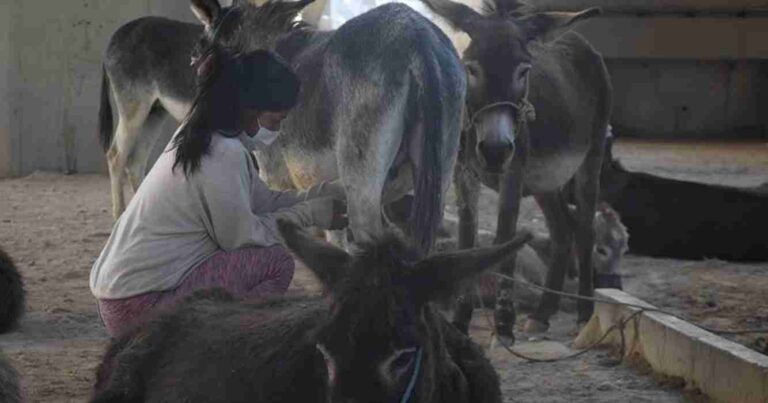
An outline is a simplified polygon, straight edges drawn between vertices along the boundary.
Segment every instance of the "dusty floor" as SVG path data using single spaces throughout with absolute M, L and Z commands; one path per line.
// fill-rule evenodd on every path
M 13 256 L 26 279 L 28 294 L 28 313 L 18 331 L 0 337 L 0 345 L 25 378 L 25 385 L 30 402 L 54 402 L 85 401 L 89 395 L 94 370 L 106 340 L 88 288 L 89 269 L 109 234 L 111 226 L 108 178 L 98 175 L 65 176 L 56 174 L 37 173 L 24 178 L 0 181 L 0 245 Z M 677 310 L 709 326 L 768 326 L 768 264 L 745 265 L 714 261 L 692 262 L 629 256 L 623 268 L 628 290 L 659 306 Z M 594 351 L 578 359 L 552 364 L 527 364 L 514 359 L 501 349 L 494 349 L 491 355 L 502 377 L 507 401 L 539 402 L 582 401 L 684 401 L 686 395 L 675 386 L 665 386 L 629 367 L 609 365 L 606 351 Z M 768 143 L 709 144 L 624 142 L 618 143 L 616 153 L 628 167 L 681 178 L 743 186 L 753 186 L 768 181 Z M 519 348 L 539 355 L 558 355 L 566 353 L 565 345 L 574 332 L 574 317 L 561 313 L 555 319 L 547 341 L 521 343 Z M 481 228 L 491 231 L 494 225 L 495 196 L 487 192 L 483 198 L 484 214 L 481 218 Z M 524 224 L 542 228 L 541 214 L 528 202 L 522 216 Z M 474 331 L 478 340 L 485 343 L 488 335 L 485 318 L 477 314 Z M 311 280 L 304 272 L 298 272 L 294 290 L 312 287 Z M 757 336 L 738 339 L 749 346 Z

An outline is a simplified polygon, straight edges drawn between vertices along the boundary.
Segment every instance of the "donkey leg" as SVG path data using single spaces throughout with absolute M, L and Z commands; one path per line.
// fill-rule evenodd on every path
M 106 155 L 110 179 L 111 194 L 113 211 L 113 217 L 116 221 L 119 217 L 125 209 L 124 184 L 125 168 L 124 156 L 122 156 L 118 150 L 118 149 L 114 142 L 110 147 Z
M 594 286 L 594 269 L 592 260 L 595 241 L 595 232 L 594 221 L 599 196 L 601 167 L 604 149 L 601 145 L 590 150 L 583 164 L 575 175 L 575 201 L 577 207 L 575 225 L 576 237 L 575 241 L 578 259 L 579 277 L 579 295 L 587 297 L 593 296 Z M 594 307 L 594 302 L 580 299 L 577 304 L 578 318 L 578 323 L 586 323 L 592 315 Z
M 546 223 L 550 233 L 552 255 L 545 282 L 546 287 L 553 290 L 562 291 L 566 274 L 573 260 L 572 252 L 573 236 L 572 221 L 566 204 L 559 191 L 536 196 L 538 203 L 544 212 Z M 545 292 L 542 297 L 535 313 L 530 316 L 525 326 L 527 332 L 538 332 L 547 330 L 549 326 L 549 318 L 556 313 L 559 307 L 560 297 L 554 293 Z
M 384 226 L 383 222 L 382 197 L 386 176 L 380 172 L 387 172 L 386 169 L 381 169 L 376 162 L 379 159 L 374 156 L 367 158 L 353 154 L 353 150 L 348 150 L 348 146 L 342 145 L 339 159 L 339 174 L 347 190 L 348 227 L 352 234 L 352 241 L 356 243 L 376 241 L 382 235 Z M 344 134 L 348 138 L 353 137 L 348 134 Z
M 511 240 L 516 234 L 519 211 L 523 188 L 523 174 L 525 163 L 525 155 L 521 155 L 514 158 L 505 172 L 500 185 L 499 197 L 499 208 L 495 243 L 499 244 Z M 505 278 L 498 282 L 496 303 L 494 315 L 496 332 L 499 337 L 514 340 L 513 328 L 516 321 L 516 313 L 514 303 L 514 282 Z M 510 278 L 514 278 L 517 254 L 516 252 L 500 265 L 500 272 Z
M 127 165 L 128 178 L 133 191 L 136 191 L 146 175 L 150 165 L 149 160 L 156 143 L 161 136 L 160 130 L 166 118 L 171 116 L 159 109 L 150 111 L 141 130 L 140 138 L 134 146 L 133 152 L 127 161 Z
M 475 247 L 478 223 L 478 206 L 480 190 L 480 181 L 470 172 L 468 167 L 458 163 L 454 174 L 455 190 L 458 208 L 459 227 L 458 232 L 458 249 L 469 249 Z M 468 334 L 469 325 L 473 314 L 473 307 L 472 288 L 465 288 L 457 298 L 452 322 L 455 327 L 463 333 Z
M 124 185 L 127 173 L 127 168 L 131 162 L 135 144 L 140 141 L 141 134 L 144 122 L 150 111 L 153 103 L 149 100 L 138 101 L 134 99 L 127 100 L 120 96 L 116 96 L 118 115 L 118 123 L 113 141 L 107 154 L 110 176 L 113 205 L 113 216 L 116 220 L 125 209 Z

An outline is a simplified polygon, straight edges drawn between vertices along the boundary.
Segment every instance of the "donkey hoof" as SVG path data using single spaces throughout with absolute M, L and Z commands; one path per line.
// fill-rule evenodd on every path
M 549 324 L 532 318 L 528 318 L 524 326 L 524 332 L 532 334 L 538 334 L 547 332 L 549 328 Z
M 494 334 L 491 339 L 490 349 L 492 350 L 498 347 L 510 347 L 514 345 L 516 341 L 514 335 L 504 335 Z

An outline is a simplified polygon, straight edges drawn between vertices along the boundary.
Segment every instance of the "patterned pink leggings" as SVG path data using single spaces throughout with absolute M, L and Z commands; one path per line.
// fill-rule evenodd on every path
M 179 286 L 171 290 L 147 293 L 122 299 L 98 299 L 98 306 L 100 315 L 109 334 L 114 337 L 160 310 L 170 307 L 197 291 L 218 288 L 226 290 L 236 298 L 245 299 L 254 299 L 284 294 L 293 278 L 295 268 L 293 259 L 283 246 L 275 245 L 266 248 L 250 247 L 228 252 L 222 251 L 216 253 L 200 264 L 189 274 Z

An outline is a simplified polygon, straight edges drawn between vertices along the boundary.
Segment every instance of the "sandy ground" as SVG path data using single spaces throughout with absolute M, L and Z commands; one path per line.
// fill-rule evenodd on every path
M 0 336 L 0 345 L 24 377 L 25 387 L 30 402 L 80 402 L 88 399 L 95 369 L 107 340 L 99 320 L 88 286 L 89 269 L 107 238 L 111 227 L 108 177 L 100 175 L 63 176 L 58 174 L 36 173 L 24 178 L 0 181 L 0 245 L 14 257 L 25 279 L 28 292 L 28 313 L 18 331 Z M 627 290 L 659 306 L 674 309 L 710 326 L 768 326 L 768 264 L 745 265 L 714 261 L 692 262 L 629 256 L 623 268 Z M 528 364 L 513 358 L 500 348 L 489 352 L 503 380 L 506 401 L 539 402 L 584 401 L 611 402 L 615 401 L 662 402 L 682 401 L 692 398 L 672 382 L 660 382 L 632 365 L 613 366 L 607 351 L 595 351 L 577 359 L 551 364 Z M 768 181 L 768 145 L 761 143 L 711 144 L 625 142 L 618 144 L 616 152 L 630 169 L 640 169 L 674 177 L 743 186 L 753 186 Z M 542 356 L 559 356 L 567 353 L 567 343 L 575 332 L 575 318 L 566 314 L 555 316 L 552 329 L 545 340 L 522 342 L 518 348 Z M 482 229 L 493 231 L 496 197 L 487 191 L 483 197 Z M 540 212 L 527 200 L 522 216 L 524 224 L 542 229 L 543 221 Z M 473 326 L 474 337 L 484 345 L 488 340 L 488 328 L 484 316 L 477 314 Z M 306 272 L 298 271 L 292 288 L 295 292 L 314 289 L 313 281 Z M 748 345 L 755 342 L 756 335 L 737 339 Z

